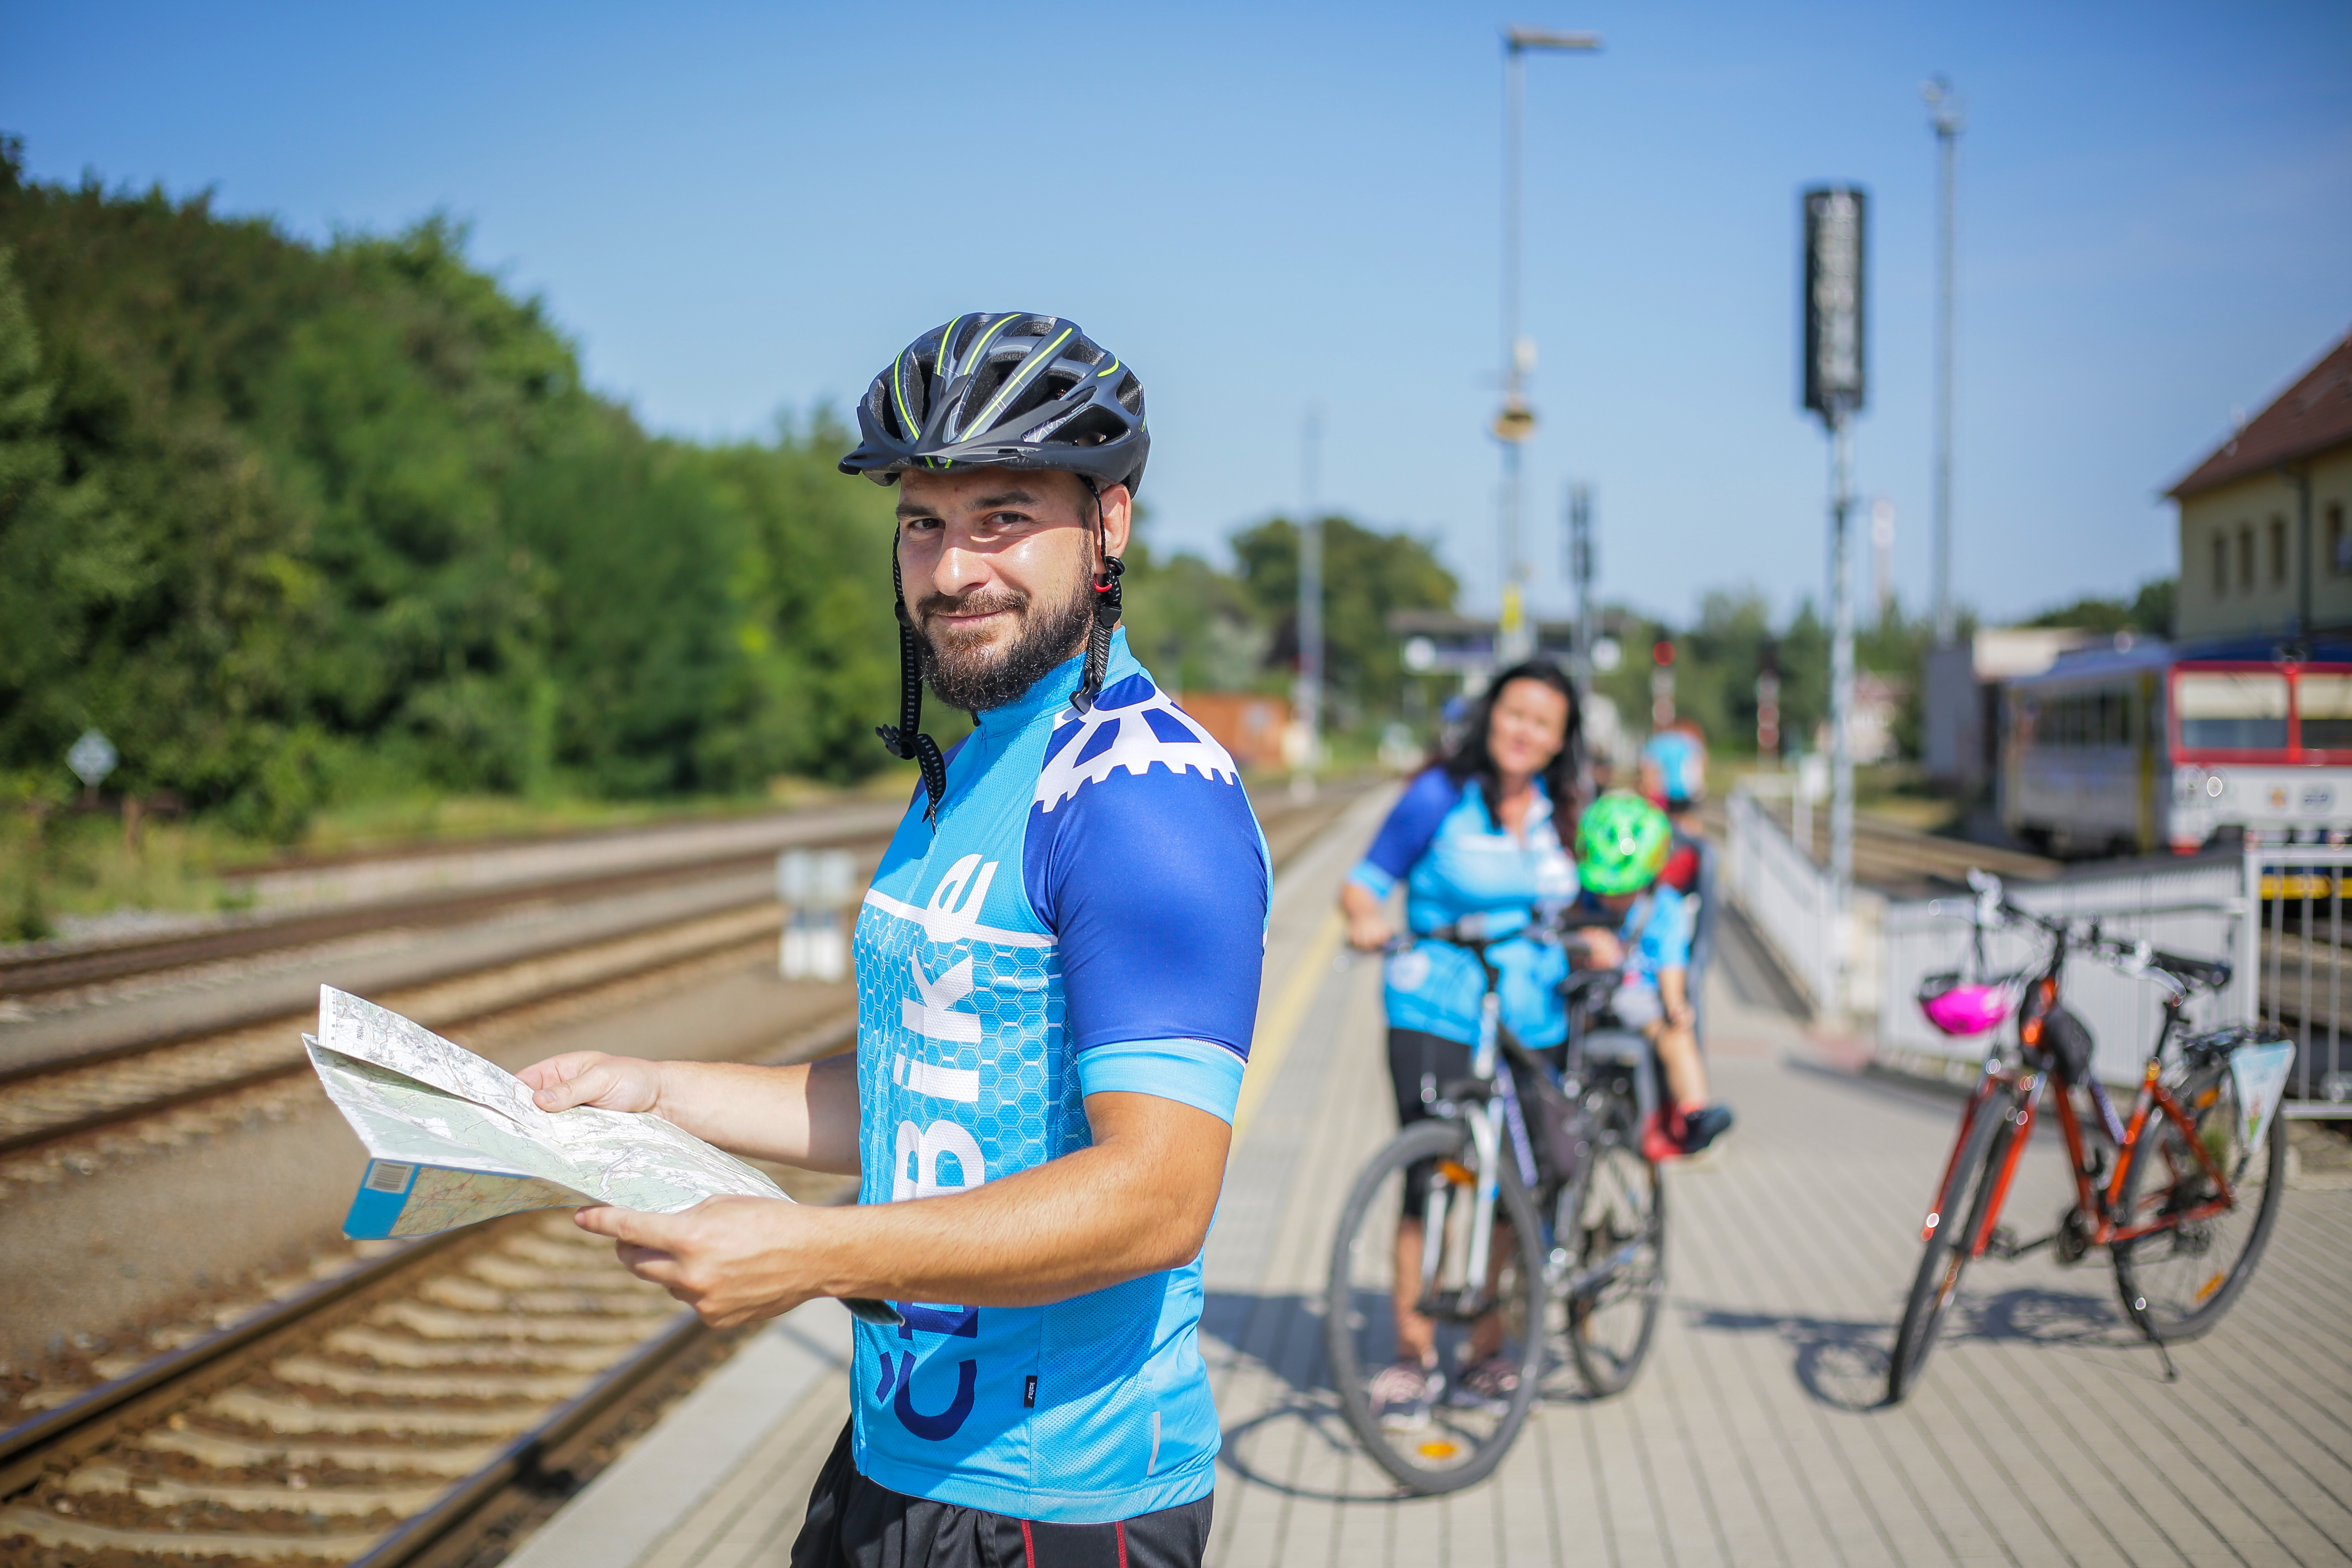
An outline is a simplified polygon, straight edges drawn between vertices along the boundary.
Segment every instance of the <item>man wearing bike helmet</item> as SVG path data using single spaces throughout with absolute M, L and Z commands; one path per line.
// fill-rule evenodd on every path
M 1706 1078 L 1693 1029 L 1695 1016 L 1687 992 L 1691 933 L 1685 899 L 1660 879 L 1673 841 L 1673 829 L 1664 813 L 1635 795 L 1612 792 L 1593 803 L 1579 822 L 1577 873 L 1583 890 L 1566 918 L 1569 926 L 1583 928 L 1580 967 L 1622 968 L 1622 982 L 1610 1005 L 1621 1024 L 1642 1030 L 1653 1041 L 1666 1076 L 1671 1102 L 1644 1132 L 1644 1151 L 1653 1160 L 1698 1152 L 1727 1131 L 1734 1120 L 1730 1108 L 1708 1103 Z
M 1120 562 L 1149 442 L 1135 374 L 1066 321 L 1027 313 L 963 315 L 916 340 L 877 376 L 859 409 L 861 441 L 841 468 L 899 488 L 895 571 L 903 668 L 900 721 L 880 731 L 892 754 L 918 762 L 923 780 L 866 895 L 855 934 L 860 1021 L 856 1055 L 782 1069 L 562 1056 L 525 1072 L 549 1110 L 586 1102 L 658 1113 L 740 1154 L 862 1175 L 859 1205 L 837 1210 L 719 1198 L 672 1217 L 592 1208 L 580 1223 L 618 1239 L 623 1260 L 722 1325 L 775 1315 L 817 1295 L 887 1300 L 902 1321 L 856 1325 L 851 1420 L 818 1479 L 793 1564 L 1197 1563 L 1206 1539 L 1220 1430 L 1197 1342 L 1202 1244 L 1217 1199 L 1256 1006 L 1270 879 L 1265 847 L 1231 757 L 1154 685 L 1118 629 Z M 975 713 L 976 731 L 945 755 L 919 728 L 923 679 L 943 700 Z

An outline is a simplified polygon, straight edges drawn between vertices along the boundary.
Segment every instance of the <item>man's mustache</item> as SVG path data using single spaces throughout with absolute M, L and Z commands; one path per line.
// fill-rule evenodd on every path
M 1017 614 L 1024 610 L 1029 603 L 1029 595 L 1013 590 L 999 587 L 981 590 L 964 595 L 929 595 L 918 601 L 915 606 L 916 618 L 919 624 L 940 615 L 984 615 L 1008 611 Z

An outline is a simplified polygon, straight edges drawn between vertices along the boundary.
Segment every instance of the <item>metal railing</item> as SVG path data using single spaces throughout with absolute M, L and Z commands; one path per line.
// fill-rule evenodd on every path
M 1722 874 L 1728 892 L 1819 1015 L 1836 1011 L 1840 994 L 1837 939 L 1833 929 L 1833 902 L 1828 874 L 1801 851 L 1754 795 L 1744 790 L 1733 792 L 1726 801 L 1728 833 Z
M 2240 869 L 2244 903 L 2257 917 L 2244 921 L 2234 954 L 2242 973 L 2258 976 L 2258 994 L 2250 987 L 2243 1016 L 2296 1042 L 2298 1049 L 2284 1113 L 2291 1117 L 2352 1118 L 2352 1040 L 2347 1039 L 2347 1003 L 2352 1001 L 2352 956 L 2346 950 L 2345 887 L 2352 876 L 2352 847 L 2307 845 L 2248 845 Z

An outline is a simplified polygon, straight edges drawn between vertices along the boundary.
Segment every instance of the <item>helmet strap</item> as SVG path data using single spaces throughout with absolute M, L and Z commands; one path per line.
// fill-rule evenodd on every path
M 910 614 L 906 606 L 895 531 L 892 551 L 894 609 L 898 625 L 901 662 L 901 703 L 899 725 L 877 725 L 875 731 L 892 757 L 918 762 L 927 797 L 925 819 L 935 830 L 946 791 L 945 765 L 941 752 L 932 738 L 920 731 L 922 684 L 919 647 Z
M 1123 560 L 1108 552 L 1099 489 L 1092 477 L 1079 476 L 1094 498 L 1096 515 L 1096 541 L 1102 569 L 1090 579 L 1091 614 L 1081 684 L 1072 699 L 1072 709 L 1080 715 L 1089 712 L 1100 692 L 1106 676 L 1112 635 L 1121 616 Z

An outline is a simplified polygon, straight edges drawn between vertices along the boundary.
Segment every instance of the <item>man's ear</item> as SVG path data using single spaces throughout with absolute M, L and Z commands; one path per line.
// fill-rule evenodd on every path
M 1108 553 L 1122 557 L 1126 552 L 1132 531 L 1132 499 L 1130 490 L 1124 483 L 1105 487 L 1099 495 L 1105 542 Z

